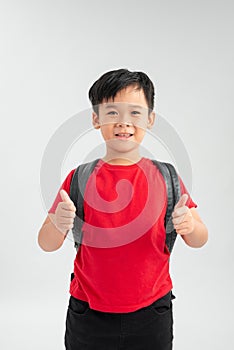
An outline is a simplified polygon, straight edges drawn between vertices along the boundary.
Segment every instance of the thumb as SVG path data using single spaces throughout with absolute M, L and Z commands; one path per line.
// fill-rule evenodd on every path
M 65 190 L 61 190 L 60 192 L 60 196 L 61 196 L 63 202 L 69 203 L 72 202 L 73 203 L 69 196 Z
M 188 199 L 188 194 L 183 194 L 180 198 L 176 205 L 175 204 L 175 209 L 177 209 L 181 207 L 185 206 L 186 203 Z

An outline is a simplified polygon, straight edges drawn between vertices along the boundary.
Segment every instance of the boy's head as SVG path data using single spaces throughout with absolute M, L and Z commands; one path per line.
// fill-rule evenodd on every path
M 132 72 L 126 69 L 119 69 L 117 70 L 109 71 L 102 75 L 91 87 L 89 91 L 89 98 L 92 104 L 94 111 L 98 116 L 99 112 L 99 105 L 104 102 L 110 101 L 114 101 L 115 98 L 118 92 L 130 86 L 134 86 L 138 90 L 142 90 L 144 94 L 149 110 L 149 114 L 153 110 L 154 106 L 154 95 L 155 97 L 154 87 L 153 83 L 145 73 L 136 71 Z
M 117 158 L 127 161 L 134 162 L 139 156 L 139 152 L 138 148 L 144 137 L 146 129 L 153 126 L 155 118 L 155 113 L 153 112 L 154 104 L 154 88 L 153 84 L 146 74 L 141 72 L 131 72 L 125 69 L 116 70 L 108 72 L 101 76 L 92 86 L 89 91 L 89 97 L 93 107 L 93 125 L 95 129 L 100 129 L 107 146 L 107 154 L 106 158 L 113 160 Z

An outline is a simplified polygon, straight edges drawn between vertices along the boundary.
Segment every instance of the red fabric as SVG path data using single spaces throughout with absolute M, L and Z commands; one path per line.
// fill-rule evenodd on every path
M 165 243 L 165 235 L 164 220 L 167 204 L 167 200 L 165 184 L 161 174 L 149 159 L 143 157 L 138 163 L 126 166 L 108 164 L 100 159 L 87 183 L 84 198 L 84 204 L 85 222 L 83 226 L 83 243 L 76 256 L 74 263 L 74 277 L 70 285 L 70 293 L 75 297 L 89 302 L 91 308 L 106 312 L 131 312 L 150 304 L 170 291 L 173 287 L 169 272 L 169 253 Z M 61 187 L 69 194 L 70 184 L 74 169 L 67 177 Z M 50 212 L 55 212 L 58 203 L 61 199 L 58 193 Z M 196 207 L 190 196 L 187 202 L 189 208 Z M 180 178 L 182 194 L 188 192 Z

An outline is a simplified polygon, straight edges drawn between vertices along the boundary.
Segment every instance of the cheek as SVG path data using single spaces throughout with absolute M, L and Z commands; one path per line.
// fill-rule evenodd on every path
M 141 142 L 143 139 L 145 135 L 145 130 L 141 129 L 138 129 L 135 133 L 135 138 L 137 142 Z
M 107 126 L 102 126 L 101 128 L 101 132 L 104 139 L 107 140 L 105 139 L 109 139 L 113 138 L 113 127 L 111 126 L 105 125 Z

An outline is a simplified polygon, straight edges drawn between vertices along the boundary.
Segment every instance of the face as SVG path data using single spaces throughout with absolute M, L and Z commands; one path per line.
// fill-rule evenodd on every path
M 118 92 L 113 101 L 112 100 L 104 101 L 99 106 L 99 116 L 95 113 L 93 113 L 93 124 L 96 129 L 100 128 L 103 137 L 106 143 L 107 147 L 112 148 L 116 151 L 122 152 L 131 151 L 131 149 L 138 148 L 144 137 L 147 129 L 152 127 L 155 119 L 155 113 L 151 112 L 149 115 L 148 105 L 143 90 L 140 90 L 133 86 L 128 86 L 127 88 Z

